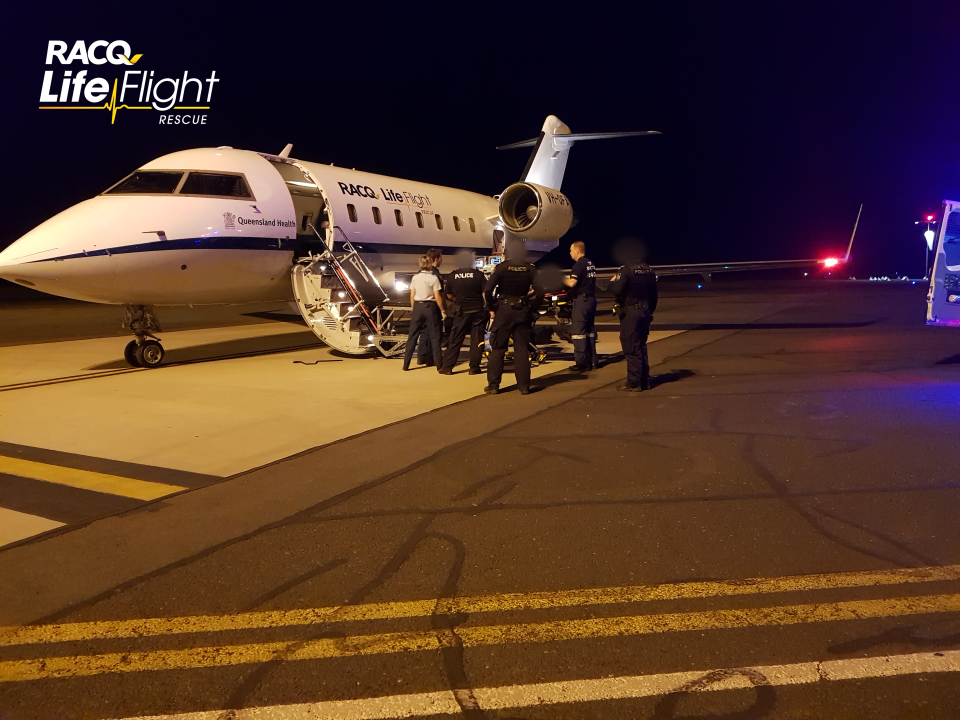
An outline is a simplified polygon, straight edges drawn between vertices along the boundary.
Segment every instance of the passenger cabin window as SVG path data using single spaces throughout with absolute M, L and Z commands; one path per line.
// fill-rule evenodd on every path
M 435 215 L 435 218 L 437 229 L 442 231 L 443 227 L 442 219 L 440 215 Z
M 395 209 L 394 212 L 397 226 L 403 226 L 404 222 L 402 213 L 399 209 Z
M 460 222 L 458 217 L 453 215 L 453 219 L 454 227 L 456 231 L 460 231 Z
M 358 220 L 357 212 L 355 206 L 352 204 L 348 204 L 347 209 L 350 222 L 357 222 Z
M 468 220 L 471 233 L 472 232 L 476 232 L 475 225 L 473 218 L 469 218 Z
M 418 227 L 422 229 L 423 227 L 424 229 L 424 224 L 423 217 L 421 212 L 416 212 L 415 214 Z
M 190 172 L 178 193 L 182 195 L 192 195 L 212 197 L 236 198 L 251 199 L 252 195 L 243 177 L 238 175 L 198 172 Z
M 382 223 L 382 219 L 380 211 L 378 207 L 374 206 L 372 209 L 373 218 L 375 223 L 379 225 Z
M 183 172 L 145 171 L 137 171 L 107 190 L 104 194 L 173 194 L 183 177 Z

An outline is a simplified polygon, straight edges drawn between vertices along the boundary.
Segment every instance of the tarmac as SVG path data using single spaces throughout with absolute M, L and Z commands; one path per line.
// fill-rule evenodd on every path
M 809 281 L 675 286 L 665 290 L 650 349 L 657 386 L 645 393 L 615 392 L 624 374 L 613 323 L 600 328 L 605 365 L 593 373 L 568 373 L 569 348 L 558 342 L 537 372 L 541 393 L 482 396 L 483 378 L 400 371 L 398 361 L 335 357 L 276 308 L 177 310 L 163 335 L 170 367 L 132 371 L 117 364 L 124 340 L 107 308 L 55 301 L 0 305 L 0 511 L 58 523 L 50 528 L 0 521 L 12 538 L 0 555 L 0 713 L 3 717 L 200 718 L 332 717 L 609 718 L 614 717 L 951 718 L 960 706 L 960 481 L 956 469 L 960 375 L 960 334 L 923 325 L 925 287 L 918 284 Z

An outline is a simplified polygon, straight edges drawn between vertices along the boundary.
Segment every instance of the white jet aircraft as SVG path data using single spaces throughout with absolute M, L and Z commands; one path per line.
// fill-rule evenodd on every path
M 468 248 L 495 260 L 507 240 L 520 239 L 535 258 L 551 250 L 576 221 L 569 199 L 559 191 L 570 149 L 575 141 L 658 134 L 654 131 L 575 134 L 555 116 L 549 116 L 539 137 L 503 147 L 534 147 L 521 179 L 496 197 L 289 158 L 291 144 L 278 155 L 222 147 L 176 152 L 149 162 L 101 194 L 64 211 L 38 226 L 0 253 L 0 277 L 50 294 L 91 302 L 122 305 L 134 339 L 123 353 L 130 365 L 155 368 L 164 358 L 154 306 L 238 303 L 295 300 L 307 324 L 326 344 L 354 355 L 376 349 L 390 357 L 402 351 L 404 339 L 393 327 L 395 316 L 384 289 L 406 289 L 394 273 L 409 270 L 427 247 Z M 803 266 L 825 262 L 809 260 L 656 267 L 659 275 Z

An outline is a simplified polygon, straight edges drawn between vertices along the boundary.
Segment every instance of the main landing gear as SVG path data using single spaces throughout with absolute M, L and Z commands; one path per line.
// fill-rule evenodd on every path
M 132 331 L 136 338 L 128 343 L 124 350 L 124 360 L 133 367 L 154 368 L 160 365 L 164 356 L 164 351 L 158 339 L 153 333 L 162 331 L 152 306 L 140 305 L 124 305 L 125 320 L 123 325 Z

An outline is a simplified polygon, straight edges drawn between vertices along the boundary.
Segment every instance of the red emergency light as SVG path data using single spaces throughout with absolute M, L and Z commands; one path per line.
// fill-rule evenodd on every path
M 927 215 L 926 217 L 926 221 L 929 222 L 933 220 L 934 219 L 934 215 Z

